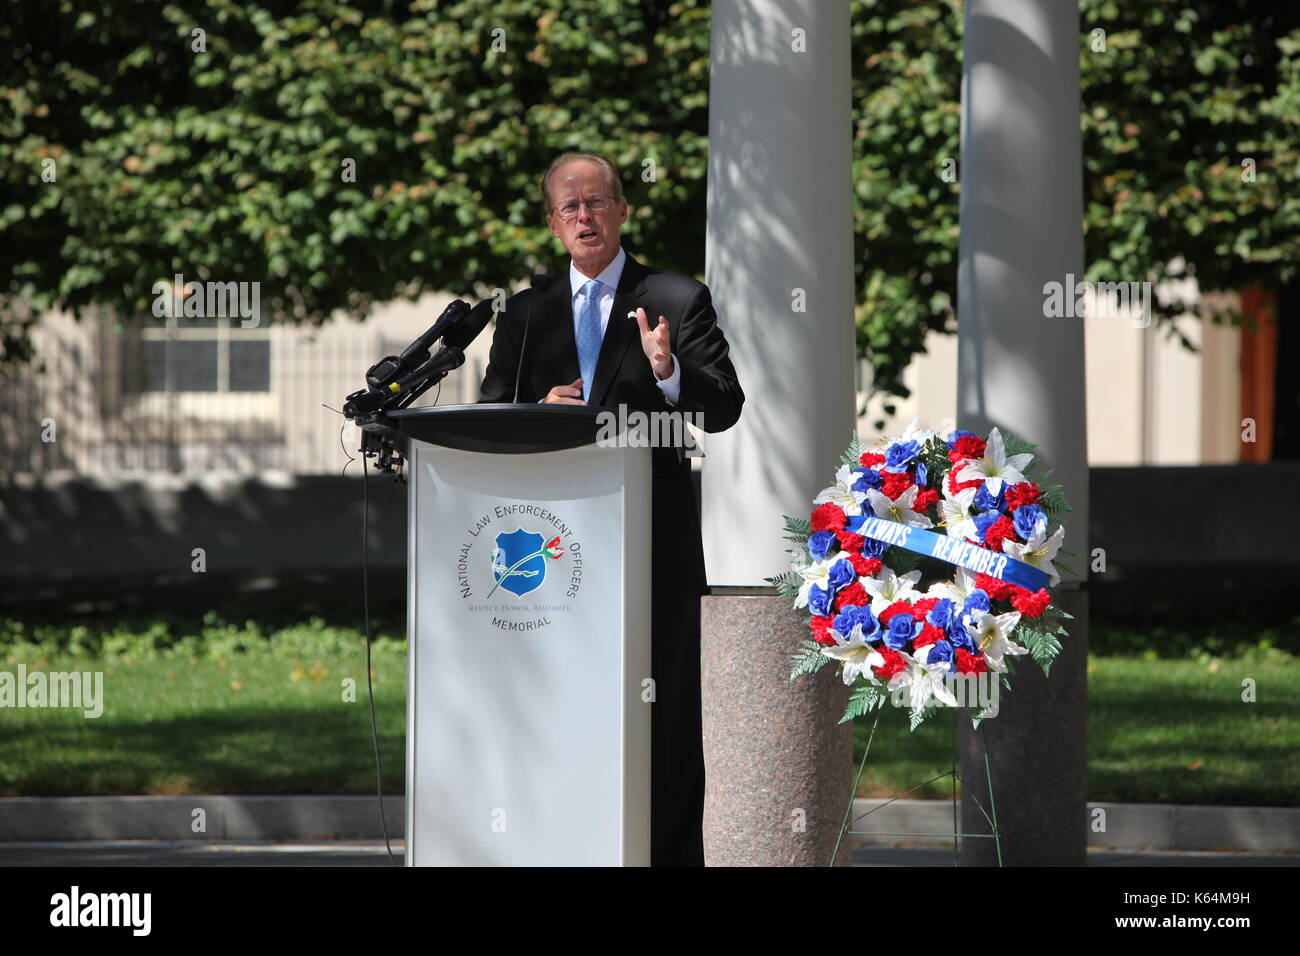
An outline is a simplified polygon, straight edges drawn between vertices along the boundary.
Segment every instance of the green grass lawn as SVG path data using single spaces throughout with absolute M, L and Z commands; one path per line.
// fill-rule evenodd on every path
M 221 626 L 192 641 L 135 634 L 81 644 L 13 643 L 0 651 L 0 670 L 101 670 L 104 674 L 104 714 L 95 720 L 69 710 L 0 708 L 0 796 L 219 793 L 373 793 L 374 768 L 364 670 L 364 642 L 355 630 L 314 624 L 270 633 Z M 1097 801 L 1280 805 L 1300 804 L 1300 659 L 1274 651 L 1235 659 L 1147 660 L 1131 657 L 1095 657 L 1090 660 L 1089 798 Z M 941 714 L 911 734 L 892 711 L 881 722 L 859 793 L 895 796 L 951 768 L 955 714 Z M 375 692 L 387 793 L 403 790 L 406 671 L 402 644 L 389 636 L 375 645 Z M 940 780 L 910 795 L 936 798 L 950 797 L 951 781 Z M 1257 703 L 1241 702 L 1243 677 L 1256 680 Z M 861 719 L 855 729 L 858 759 L 871 723 Z M 355 702 L 344 701 L 344 678 L 355 680 Z
M 72 710 L 0 709 L 0 796 L 219 793 L 374 793 L 374 762 L 363 646 L 348 655 L 255 651 L 218 659 L 157 658 L 129 660 L 58 656 L 25 661 L 29 670 L 103 670 L 104 714 L 92 720 Z M 404 778 L 406 664 L 404 651 L 379 645 L 373 657 L 374 690 L 386 792 L 401 792 Z M 355 702 L 343 701 L 345 677 L 355 680 Z M 0 663 L 0 669 L 15 671 L 12 663 Z
M 1268 653 L 1235 660 L 1203 656 L 1198 660 L 1146 660 L 1129 657 L 1091 657 L 1089 664 L 1089 797 L 1091 801 L 1300 806 L 1300 659 Z M 881 719 L 859 789 L 861 796 L 894 796 L 951 769 L 954 760 L 954 714 L 942 714 L 909 734 L 900 714 L 886 713 Z M 949 798 L 952 792 L 951 778 L 944 778 L 909 794 L 916 797 Z M 855 725 L 855 760 L 861 759 L 872 721 L 861 718 Z M 1255 679 L 1256 702 L 1242 702 L 1242 678 Z

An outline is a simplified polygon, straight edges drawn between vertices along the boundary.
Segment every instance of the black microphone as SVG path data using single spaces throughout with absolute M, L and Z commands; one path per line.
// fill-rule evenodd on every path
M 488 299 L 480 302 L 453 323 L 443 336 L 444 347 L 454 347 L 462 350 L 468 347 L 487 325 L 492 315 L 492 300 Z
M 420 336 L 398 356 L 387 356 L 371 367 L 366 376 L 367 384 L 376 389 L 384 388 L 401 376 L 429 360 L 431 346 L 452 327 L 456 326 L 472 310 L 464 301 L 456 299 L 447 306 L 434 324 Z
M 444 345 L 431 359 L 425 351 L 425 362 L 413 371 L 375 387 L 369 392 L 362 392 L 349 396 L 344 408 L 345 415 L 352 417 L 374 412 L 407 394 L 415 387 L 436 374 L 450 372 L 464 363 L 464 350 L 483 330 L 490 320 L 492 312 L 492 300 L 483 300 L 471 309 L 465 306 L 466 311 L 459 311 L 445 321 L 440 319 L 438 325 L 444 326 L 445 332 L 440 332 Z
M 525 325 L 517 368 L 513 402 L 518 404 L 521 377 L 526 349 L 533 300 L 544 292 L 554 279 L 555 275 L 541 274 L 534 274 L 531 279 L 530 285 L 532 291 L 526 312 Z

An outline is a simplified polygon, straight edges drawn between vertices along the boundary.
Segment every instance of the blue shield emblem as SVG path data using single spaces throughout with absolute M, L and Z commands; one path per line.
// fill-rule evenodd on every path
M 539 587 L 544 580 L 546 571 L 546 557 L 543 551 L 544 538 L 541 534 L 518 529 L 512 532 L 498 534 L 495 539 L 496 546 L 492 553 L 492 572 L 496 585 L 518 596 L 523 596 Z

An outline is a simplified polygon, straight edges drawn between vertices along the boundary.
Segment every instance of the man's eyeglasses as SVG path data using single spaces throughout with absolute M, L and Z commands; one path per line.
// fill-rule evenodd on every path
M 570 221 L 576 218 L 579 214 L 582 202 L 576 200 L 572 200 L 553 207 L 552 211 L 559 215 L 562 220 Z M 588 209 L 594 213 L 600 212 L 610 207 L 614 201 L 614 197 L 608 195 L 588 198 L 584 201 Z

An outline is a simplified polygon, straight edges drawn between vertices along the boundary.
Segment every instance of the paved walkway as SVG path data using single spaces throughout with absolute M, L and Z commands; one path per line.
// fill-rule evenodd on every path
M 321 867 L 390 866 L 383 841 L 248 841 L 177 841 L 22 842 L 0 844 L 0 867 L 39 866 L 102 866 L 106 867 L 173 866 L 220 866 Z M 1088 866 L 1191 867 L 1267 867 L 1300 865 L 1300 854 L 1229 852 L 1146 851 L 1089 849 Z M 853 852 L 854 866 L 871 867 L 924 866 L 952 866 L 952 850 L 902 847 L 863 847 Z M 392 848 L 399 865 L 403 860 L 404 843 L 396 841 Z

